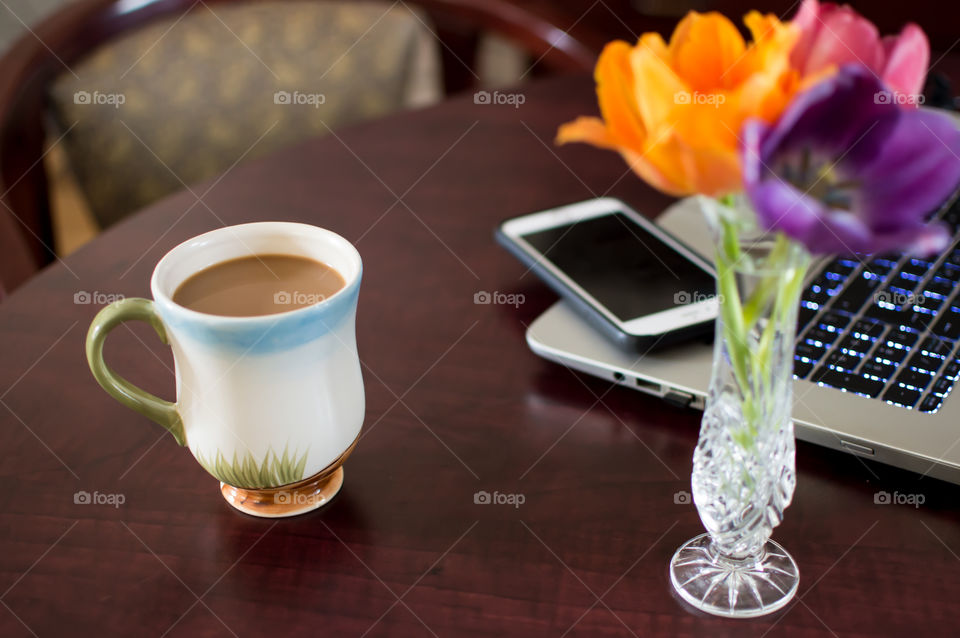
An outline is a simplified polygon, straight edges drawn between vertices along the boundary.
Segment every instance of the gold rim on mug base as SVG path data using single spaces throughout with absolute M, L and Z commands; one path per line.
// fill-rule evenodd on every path
M 342 488 L 344 477 L 343 464 L 358 442 L 359 436 L 346 451 L 325 468 L 312 476 L 297 482 L 272 488 L 238 488 L 221 482 L 221 495 L 234 508 L 248 515 L 266 518 L 279 518 L 295 516 L 315 510 L 329 503 Z

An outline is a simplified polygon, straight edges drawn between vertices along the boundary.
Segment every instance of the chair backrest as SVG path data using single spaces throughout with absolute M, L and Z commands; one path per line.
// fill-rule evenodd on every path
M 65 6 L 19 40 L 0 61 L 0 216 L 6 217 L 0 228 L 0 289 L 8 291 L 55 258 L 47 178 L 44 171 L 45 117 L 48 112 L 50 87 L 54 80 L 100 45 L 160 17 L 184 15 L 198 4 L 193 0 L 81 0 Z M 557 72 L 591 70 L 603 38 L 577 38 L 560 29 L 563 17 L 552 21 L 548 9 L 539 5 L 536 14 L 508 0 L 408 0 L 411 5 L 427 13 L 441 43 L 444 84 L 448 93 L 468 89 L 476 75 L 472 67 L 480 31 L 496 32 L 517 44 L 536 61 L 539 68 Z M 205 5 L 237 4 L 237 0 L 206 0 Z
M 275 0 L 270 2 L 238 2 L 211 8 L 202 3 L 184 15 L 168 15 L 106 42 L 59 76 L 49 88 L 48 138 L 69 158 L 70 169 L 94 218 L 102 229 L 167 195 L 216 178 L 240 162 L 255 159 L 307 138 L 403 109 L 413 102 L 414 85 L 420 84 L 419 99 L 434 101 L 440 96 L 439 48 L 421 11 L 385 2 Z

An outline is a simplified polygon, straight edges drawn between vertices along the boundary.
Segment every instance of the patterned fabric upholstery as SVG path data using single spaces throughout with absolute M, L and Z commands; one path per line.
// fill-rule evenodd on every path
M 415 58 L 422 55 L 430 32 L 419 17 L 400 5 L 360 2 L 287 1 L 200 5 L 186 15 L 160 20 L 105 44 L 60 78 L 51 89 L 52 114 L 78 180 L 99 222 L 105 226 L 165 195 L 222 173 L 235 164 L 359 120 L 380 116 L 404 106 Z

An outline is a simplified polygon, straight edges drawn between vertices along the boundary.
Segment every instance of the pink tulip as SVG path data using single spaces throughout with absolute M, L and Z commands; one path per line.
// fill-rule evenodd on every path
M 899 103 L 916 104 L 920 99 L 930 57 L 929 43 L 921 28 L 913 23 L 906 24 L 899 36 L 886 36 L 881 38 L 875 25 L 846 5 L 841 6 L 831 3 L 820 4 L 817 0 L 805 0 L 791 23 L 800 29 L 800 37 L 791 56 L 791 62 L 804 76 L 849 63 L 859 63 L 871 70 L 894 94 Z

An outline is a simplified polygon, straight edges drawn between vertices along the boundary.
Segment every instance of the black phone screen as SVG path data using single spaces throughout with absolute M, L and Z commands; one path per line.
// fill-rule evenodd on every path
M 700 302 L 716 295 L 714 277 L 620 211 L 523 235 L 523 239 L 623 322 L 673 308 L 681 304 Z

